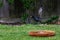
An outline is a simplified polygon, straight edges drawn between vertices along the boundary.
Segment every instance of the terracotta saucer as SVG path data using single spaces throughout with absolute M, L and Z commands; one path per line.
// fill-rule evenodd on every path
M 42 30 L 38 31 L 33 31 L 29 32 L 29 35 L 32 36 L 40 36 L 44 37 L 53 36 L 55 35 L 55 32 L 54 31 L 46 30 Z

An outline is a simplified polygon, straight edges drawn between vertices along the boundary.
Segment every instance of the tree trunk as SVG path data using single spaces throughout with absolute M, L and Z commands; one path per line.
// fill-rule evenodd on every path
M 3 5 L 0 9 L 0 17 L 5 18 L 9 17 L 9 6 L 7 1 L 6 0 L 2 0 L 3 4 Z

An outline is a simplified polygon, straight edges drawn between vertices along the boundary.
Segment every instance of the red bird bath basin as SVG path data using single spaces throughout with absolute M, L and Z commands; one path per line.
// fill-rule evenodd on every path
M 46 30 L 42 30 L 38 31 L 33 31 L 29 32 L 29 35 L 32 36 L 38 36 L 45 37 L 54 36 L 55 34 L 55 32 L 54 31 Z

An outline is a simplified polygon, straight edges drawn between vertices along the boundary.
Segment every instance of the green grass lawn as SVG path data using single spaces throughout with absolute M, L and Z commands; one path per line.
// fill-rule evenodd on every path
M 60 40 L 60 25 L 38 25 L 26 24 L 28 25 L 15 26 L 2 25 L 0 25 L 0 40 Z M 33 31 L 35 30 L 51 30 L 56 31 L 56 35 L 52 37 L 33 37 L 28 35 L 28 32 Z

